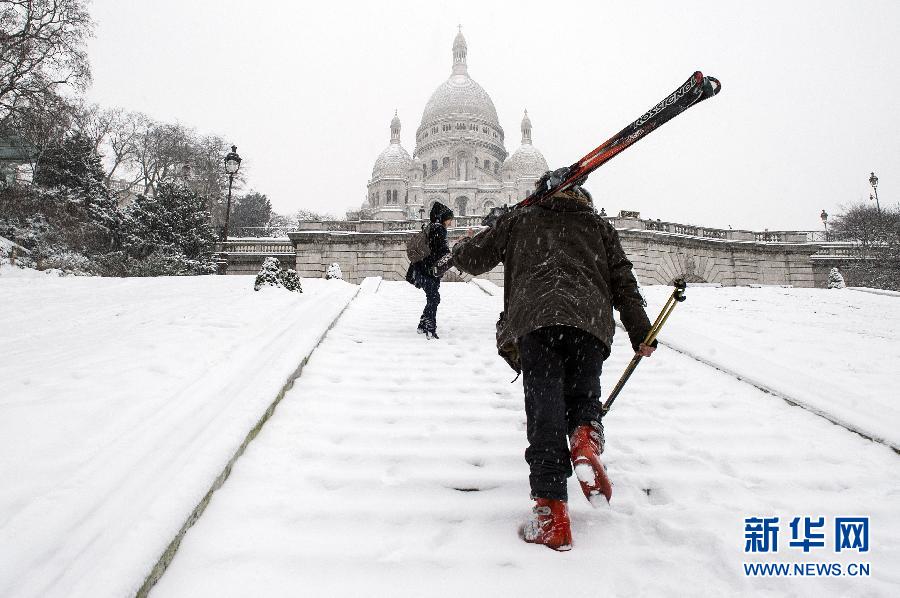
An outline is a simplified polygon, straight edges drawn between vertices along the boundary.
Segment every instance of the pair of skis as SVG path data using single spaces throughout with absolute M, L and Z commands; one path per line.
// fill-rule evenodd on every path
M 589 174 L 650 133 L 694 105 L 716 95 L 721 89 L 721 84 L 716 78 L 704 75 L 697 70 L 687 81 L 672 93 L 618 133 L 573 164 L 547 174 L 540 180 L 537 188 L 533 193 L 511 208 L 506 206 L 492 209 L 482 222 L 483 226 L 492 226 L 497 219 L 505 213 L 532 205 L 553 194 L 570 188 L 583 182 Z

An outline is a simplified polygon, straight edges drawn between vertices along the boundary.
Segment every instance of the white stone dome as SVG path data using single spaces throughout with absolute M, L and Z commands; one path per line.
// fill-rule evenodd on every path
M 503 166 L 503 171 L 512 173 L 516 176 L 534 176 L 539 177 L 549 170 L 548 164 L 540 151 L 531 144 L 523 144 L 506 160 Z
M 391 143 L 378 157 L 373 168 L 372 175 L 372 180 L 385 177 L 398 177 L 407 178 L 409 169 L 412 165 L 412 159 L 406 150 L 399 144 Z
M 408 178 L 410 169 L 412 165 L 412 160 L 410 156 L 400 143 L 401 124 L 396 112 L 390 124 L 391 133 L 391 141 L 389 145 L 378 157 L 375 162 L 372 173 L 372 181 L 387 177 L 392 177 Z
M 548 164 L 540 151 L 532 145 L 532 124 L 526 109 L 521 124 L 522 140 L 519 148 L 504 162 L 503 173 L 510 173 L 516 177 L 539 177 L 549 170 Z
M 437 121 L 453 115 L 467 114 L 478 117 L 499 128 L 497 112 L 491 98 L 483 88 L 466 74 L 457 74 L 452 76 L 435 90 L 425 107 L 422 118 L 422 125 Z
M 453 64 L 451 76 L 434 91 L 424 109 L 421 126 L 455 115 L 470 115 L 484 120 L 498 128 L 499 123 L 495 107 L 490 97 L 484 89 L 468 75 L 467 64 L 467 44 L 460 30 L 454 41 L 453 50 Z

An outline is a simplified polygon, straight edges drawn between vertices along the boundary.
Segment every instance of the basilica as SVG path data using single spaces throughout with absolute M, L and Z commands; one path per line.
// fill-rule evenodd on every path
M 495 107 L 489 95 L 468 73 L 466 41 L 460 30 L 454 41 L 452 51 L 453 59 L 450 77 L 435 90 L 425 106 L 415 138 L 415 148 L 411 158 L 400 142 L 401 123 L 396 111 L 390 125 L 390 144 L 376 159 L 361 212 L 372 214 L 376 220 L 402 220 L 419 218 L 421 213 L 427 214 L 435 200 L 451 207 L 458 216 L 484 215 L 493 207 L 516 203 L 530 193 L 536 180 L 549 168 L 540 151 L 532 143 L 532 126 L 526 110 L 521 122 L 521 144 L 511 155 L 506 151 L 504 131 L 500 124 Z

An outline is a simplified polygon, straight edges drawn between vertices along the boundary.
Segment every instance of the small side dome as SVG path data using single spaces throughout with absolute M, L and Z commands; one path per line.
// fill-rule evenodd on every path
M 408 178 L 410 169 L 412 165 L 412 160 L 410 156 L 400 143 L 400 138 L 401 124 L 395 109 L 395 114 L 391 122 L 391 141 L 388 147 L 382 151 L 375 162 L 372 173 L 372 180 L 388 177 L 395 178 L 395 177 Z
M 526 110 L 521 123 L 522 138 L 520 147 L 504 162 L 502 173 L 511 175 L 511 178 L 528 177 L 539 177 L 549 170 L 548 164 L 540 151 L 532 145 L 532 125 Z

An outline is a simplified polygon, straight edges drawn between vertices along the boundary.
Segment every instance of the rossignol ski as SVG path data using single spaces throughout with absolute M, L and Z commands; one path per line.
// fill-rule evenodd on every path
M 654 130 L 697 103 L 714 96 L 721 90 L 721 84 L 716 78 L 704 75 L 697 70 L 685 83 L 639 118 L 569 167 L 560 168 L 542 179 L 537 189 L 522 201 L 511 207 L 494 208 L 483 220 L 482 225 L 491 226 L 503 213 L 532 205 L 544 198 L 583 182 L 589 174 Z

